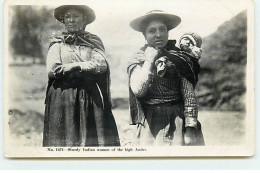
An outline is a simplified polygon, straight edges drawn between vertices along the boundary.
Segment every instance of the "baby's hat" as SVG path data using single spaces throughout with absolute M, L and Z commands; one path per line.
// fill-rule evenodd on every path
M 190 32 L 191 33 L 185 33 L 182 37 L 181 35 L 180 42 L 183 38 L 187 38 L 190 39 L 193 43 L 195 45 L 200 48 L 202 44 L 202 39 L 198 34 Z

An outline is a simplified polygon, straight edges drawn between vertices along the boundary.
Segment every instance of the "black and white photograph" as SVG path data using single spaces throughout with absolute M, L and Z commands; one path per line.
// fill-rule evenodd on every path
M 4 157 L 16 158 L 37 157 L 152 157 L 254 156 L 255 135 L 254 70 L 254 0 L 146 0 L 113 0 L 49 1 L 28 1 L 6 0 L 4 11 Z

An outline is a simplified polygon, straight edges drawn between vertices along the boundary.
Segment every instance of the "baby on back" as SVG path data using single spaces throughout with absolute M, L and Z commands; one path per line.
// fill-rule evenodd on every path
M 182 35 L 179 42 L 179 46 L 181 50 L 186 52 L 190 54 L 198 60 L 201 58 L 202 50 L 201 45 L 202 47 L 202 39 L 198 34 L 194 33 L 187 33 L 183 35 Z
M 201 45 L 202 47 L 202 39 L 198 34 L 194 33 L 186 33 L 180 37 L 179 44 L 177 45 L 180 49 L 182 51 L 189 54 L 190 55 L 189 57 L 196 61 L 197 61 L 201 58 L 202 50 Z M 167 61 L 167 57 L 163 57 L 165 56 L 161 57 L 155 61 L 155 65 L 157 68 L 157 74 L 161 77 L 163 77 L 165 75 L 167 68 L 168 67 L 166 67 L 169 62 Z

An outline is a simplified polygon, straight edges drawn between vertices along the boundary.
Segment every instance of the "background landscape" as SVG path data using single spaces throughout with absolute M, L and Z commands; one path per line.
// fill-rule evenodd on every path
M 204 134 L 206 145 L 242 145 L 245 140 L 244 136 L 245 132 L 244 122 L 245 120 L 245 104 L 246 86 L 245 84 L 247 56 L 247 12 L 242 10 L 231 18 L 223 22 L 210 34 L 203 37 L 203 54 L 200 62 L 202 69 L 196 91 L 199 103 L 199 119 L 202 125 L 202 129 Z M 47 83 L 47 75 L 45 69 L 45 60 L 49 44 L 54 35 L 61 33 L 64 29 L 63 25 L 56 21 L 53 16 L 53 7 L 45 6 L 13 6 L 10 10 L 9 53 L 8 62 L 9 60 L 8 75 L 9 96 L 8 109 L 10 132 L 12 139 L 12 145 L 19 146 L 41 146 L 42 140 L 43 119 L 44 107 L 45 91 Z M 135 127 L 129 125 L 128 96 L 127 75 L 126 70 L 127 60 L 134 51 L 138 49 L 141 45 L 127 44 L 123 44 L 118 41 L 113 44 L 105 44 L 111 42 L 104 40 L 107 55 L 111 70 L 111 89 L 114 106 L 113 111 L 119 131 L 121 142 L 123 146 L 131 145 L 132 138 L 134 133 Z

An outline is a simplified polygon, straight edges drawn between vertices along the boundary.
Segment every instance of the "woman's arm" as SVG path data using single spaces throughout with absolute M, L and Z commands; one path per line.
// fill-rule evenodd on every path
M 106 72 L 108 67 L 105 54 L 101 50 L 97 49 L 93 49 L 91 55 L 91 60 L 89 61 L 84 62 L 80 62 L 79 64 L 81 71 L 85 71 L 96 74 L 101 74 Z
M 182 92 L 184 103 L 184 109 L 185 123 L 185 127 L 192 127 L 196 128 L 197 127 L 197 123 L 198 109 L 197 101 L 193 85 L 189 82 L 186 78 L 182 77 Z
M 80 70 L 80 69 L 77 63 L 62 64 L 60 54 L 61 56 L 60 49 L 60 43 L 55 43 L 57 44 L 53 44 L 49 49 L 47 56 L 46 65 L 47 73 L 49 78 L 59 78 L 63 76 L 66 73 L 76 70 Z
M 152 79 L 152 70 L 154 67 L 154 62 L 158 54 L 158 50 L 148 47 L 145 51 L 139 52 L 136 55 L 144 58 L 144 62 L 142 66 L 138 65 L 135 66 L 130 73 L 130 86 L 133 92 L 137 97 L 144 97 L 149 88 L 150 82 Z M 138 57 L 135 58 L 138 59 Z
M 66 73 L 72 71 L 72 70 L 80 72 L 85 71 L 85 72 L 89 72 L 95 74 L 101 74 L 106 72 L 108 67 L 105 54 L 101 51 L 97 49 L 93 49 L 91 55 L 89 56 L 91 56 L 90 60 L 82 62 L 76 62 L 68 64 L 65 64 L 63 68 L 64 73 Z
M 46 67 L 47 73 L 49 78 L 58 78 L 63 74 L 62 61 L 61 63 L 60 52 L 60 47 L 59 43 L 55 43 L 49 48 L 46 61 Z
M 151 71 L 152 67 L 152 63 L 148 61 L 145 61 L 142 67 L 139 65 L 135 65 L 137 66 L 133 68 L 130 75 L 130 86 L 134 94 L 138 97 L 143 97 L 146 93 L 148 91 L 150 82 L 152 77 L 152 73 Z

